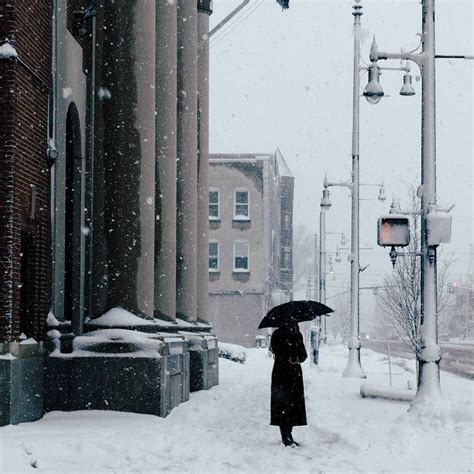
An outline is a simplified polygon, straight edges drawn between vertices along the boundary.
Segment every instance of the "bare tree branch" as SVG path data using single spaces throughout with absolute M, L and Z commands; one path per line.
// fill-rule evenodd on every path
M 381 308 L 389 315 L 391 323 L 413 353 L 420 347 L 419 334 L 421 322 L 421 269 L 419 257 L 411 256 L 398 258 L 393 274 L 385 278 L 384 283 L 385 289 L 380 295 Z M 449 301 L 449 296 L 445 290 L 449 274 L 449 268 L 454 262 L 453 258 L 443 259 L 439 254 L 438 259 L 437 293 L 438 299 L 438 314 L 442 314 Z M 420 251 L 421 237 L 421 231 L 420 218 L 418 214 L 413 214 L 410 226 L 411 240 L 406 252 L 414 255 Z M 406 205 L 410 211 L 419 212 L 420 205 L 415 186 L 407 185 L 408 197 Z

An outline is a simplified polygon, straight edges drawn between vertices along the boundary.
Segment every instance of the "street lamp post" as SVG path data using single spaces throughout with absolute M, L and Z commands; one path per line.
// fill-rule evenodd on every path
M 326 224 L 325 219 L 326 215 L 326 211 L 330 208 L 331 204 L 329 198 L 329 192 L 326 188 L 323 192 L 323 195 L 320 206 L 320 237 L 319 260 L 319 301 L 324 304 L 326 303 Z M 327 334 L 326 315 L 321 320 L 323 336 L 323 341 L 327 343 Z
M 358 4 L 353 6 L 354 26 L 353 90 L 353 109 L 352 132 L 352 170 L 351 203 L 351 294 L 351 313 L 350 336 L 348 340 L 348 346 L 349 352 L 347 365 L 343 373 L 343 377 L 352 377 L 365 378 L 366 376 L 361 366 L 360 359 L 359 318 L 359 239 L 359 130 L 360 108 L 359 94 L 360 88 L 360 44 L 361 26 L 362 6 Z
M 359 275 L 360 271 L 359 254 L 359 191 L 360 187 L 359 172 L 359 134 L 360 112 L 360 72 L 366 69 L 360 62 L 360 48 L 362 5 L 359 4 L 360 0 L 356 0 L 357 3 L 353 6 L 354 26 L 353 36 L 354 40 L 353 75 L 353 108 L 352 131 L 352 166 L 351 181 L 344 183 L 329 183 L 325 177 L 324 186 L 326 192 L 329 186 L 341 186 L 349 188 L 351 192 L 351 252 L 350 256 L 351 270 L 351 313 L 350 336 L 348 340 L 348 347 L 349 351 L 347 365 L 343 373 L 343 377 L 353 377 L 362 378 L 366 377 L 361 366 L 360 359 L 359 316 Z M 373 76 L 378 79 L 379 70 L 377 66 L 368 69 L 369 77 Z M 383 185 L 381 183 L 380 188 L 379 200 L 386 200 Z M 381 99 L 374 96 L 374 103 Z
M 417 394 L 413 404 L 442 397 L 440 385 L 439 364 L 441 357 L 441 351 L 437 339 L 437 296 L 436 292 L 437 276 L 437 258 L 435 245 L 428 245 L 427 219 L 429 214 L 436 211 L 436 126 L 435 103 L 435 5 L 434 0 L 422 0 L 422 19 L 421 52 L 384 53 L 379 51 L 374 39 L 371 50 L 370 59 L 374 65 L 379 60 L 395 59 L 413 61 L 420 67 L 422 83 L 421 185 L 418 194 L 421 199 L 421 314 L 420 339 L 420 346 L 417 350 L 417 358 L 419 363 L 418 384 Z
M 380 188 L 378 200 L 382 202 L 386 201 L 384 183 L 375 184 L 369 183 L 360 183 L 359 178 L 358 132 L 359 132 L 358 122 L 359 118 L 359 94 L 354 102 L 357 103 L 356 112 L 354 116 L 356 134 L 352 135 L 357 137 L 353 142 L 352 167 L 352 180 L 345 182 L 331 182 L 325 177 L 323 184 L 323 197 L 321 201 L 321 218 L 320 227 L 325 229 L 325 210 L 329 209 L 331 205 L 328 187 L 343 187 L 348 188 L 351 192 L 352 209 L 351 216 L 351 245 L 349 258 L 351 265 L 351 292 L 350 305 L 351 313 L 350 336 L 348 339 L 348 346 L 349 352 L 347 365 L 343 373 L 343 377 L 353 377 L 364 378 L 366 377 L 361 366 L 360 359 L 360 347 L 361 347 L 359 335 L 360 324 L 359 311 L 359 275 L 361 271 L 359 255 L 360 255 L 359 228 L 359 192 L 360 186 L 376 186 Z M 359 89 L 359 72 L 361 68 L 358 65 L 357 72 L 357 86 Z M 360 9 L 361 5 L 355 5 L 356 12 L 361 15 Z M 356 24 L 360 24 L 360 20 L 356 18 Z M 358 47 L 355 50 L 356 54 L 359 50 Z M 323 283 L 325 289 L 325 280 Z M 321 241 L 325 243 L 325 239 Z

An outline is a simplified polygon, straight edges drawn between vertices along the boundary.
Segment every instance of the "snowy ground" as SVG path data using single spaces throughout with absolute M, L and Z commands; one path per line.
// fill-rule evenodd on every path
M 38 422 L 0 428 L 0 472 L 46 472 L 69 473 L 196 472 L 217 473 L 248 472 L 271 473 L 279 472 L 358 471 L 391 471 L 460 472 L 473 470 L 473 437 L 472 422 L 473 382 L 442 373 L 443 390 L 449 406 L 447 420 L 426 423 L 412 414 L 407 414 L 408 403 L 360 398 L 359 392 L 361 380 L 340 378 L 346 359 L 346 351 L 341 345 L 322 348 L 320 369 L 305 365 L 304 372 L 309 426 L 294 429 L 294 438 L 303 444 L 300 448 L 286 448 L 280 443 L 278 429 L 269 425 L 269 388 L 272 363 L 264 349 L 249 349 L 245 365 L 225 360 L 220 361 L 220 385 L 209 391 L 192 394 L 189 402 L 178 407 L 165 419 L 144 415 L 96 411 L 68 413 L 53 412 Z M 388 369 L 385 356 L 368 350 L 362 350 L 363 366 L 371 382 L 388 385 Z M 405 388 L 409 378 L 414 382 L 413 364 L 400 359 L 393 368 L 394 384 Z

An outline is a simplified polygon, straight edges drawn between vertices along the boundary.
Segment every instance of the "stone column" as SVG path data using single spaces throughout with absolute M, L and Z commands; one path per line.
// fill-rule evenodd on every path
M 154 306 L 154 230 L 155 214 L 154 205 L 155 183 L 155 0 L 132 1 L 128 0 L 115 0 L 104 7 L 104 22 L 103 87 L 109 90 L 111 98 L 103 104 L 103 117 L 104 135 L 103 139 L 105 203 L 104 220 L 107 257 L 107 299 L 106 308 L 120 307 L 146 318 L 153 318 Z
M 156 182 L 155 223 L 155 316 L 174 321 L 176 314 L 176 166 L 177 151 L 176 146 L 177 108 L 177 7 L 176 2 L 157 1 L 156 6 L 156 83 L 155 96 L 156 100 L 155 141 L 156 164 L 155 175 Z
M 208 39 L 209 27 L 209 17 L 212 13 L 211 0 L 198 0 L 198 128 L 198 204 L 197 271 L 197 318 L 202 321 L 208 321 L 209 315 L 208 299 L 209 297 L 208 276 L 208 191 L 209 187 L 208 178 L 209 156 L 209 43 Z
M 196 321 L 197 261 L 197 85 L 197 6 L 194 0 L 178 0 L 178 27 L 178 38 L 177 121 L 177 236 L 177 292 L 176 299 L 178 316 L 186 320 Z

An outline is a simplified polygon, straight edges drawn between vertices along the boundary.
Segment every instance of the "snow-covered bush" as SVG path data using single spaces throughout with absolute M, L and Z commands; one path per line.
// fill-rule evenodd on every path
M 244 364 L 247 356 L 247 353 L 244 347 L 235 344 L 225 343 L 219 342 L 219 357 L 227 359 Z

